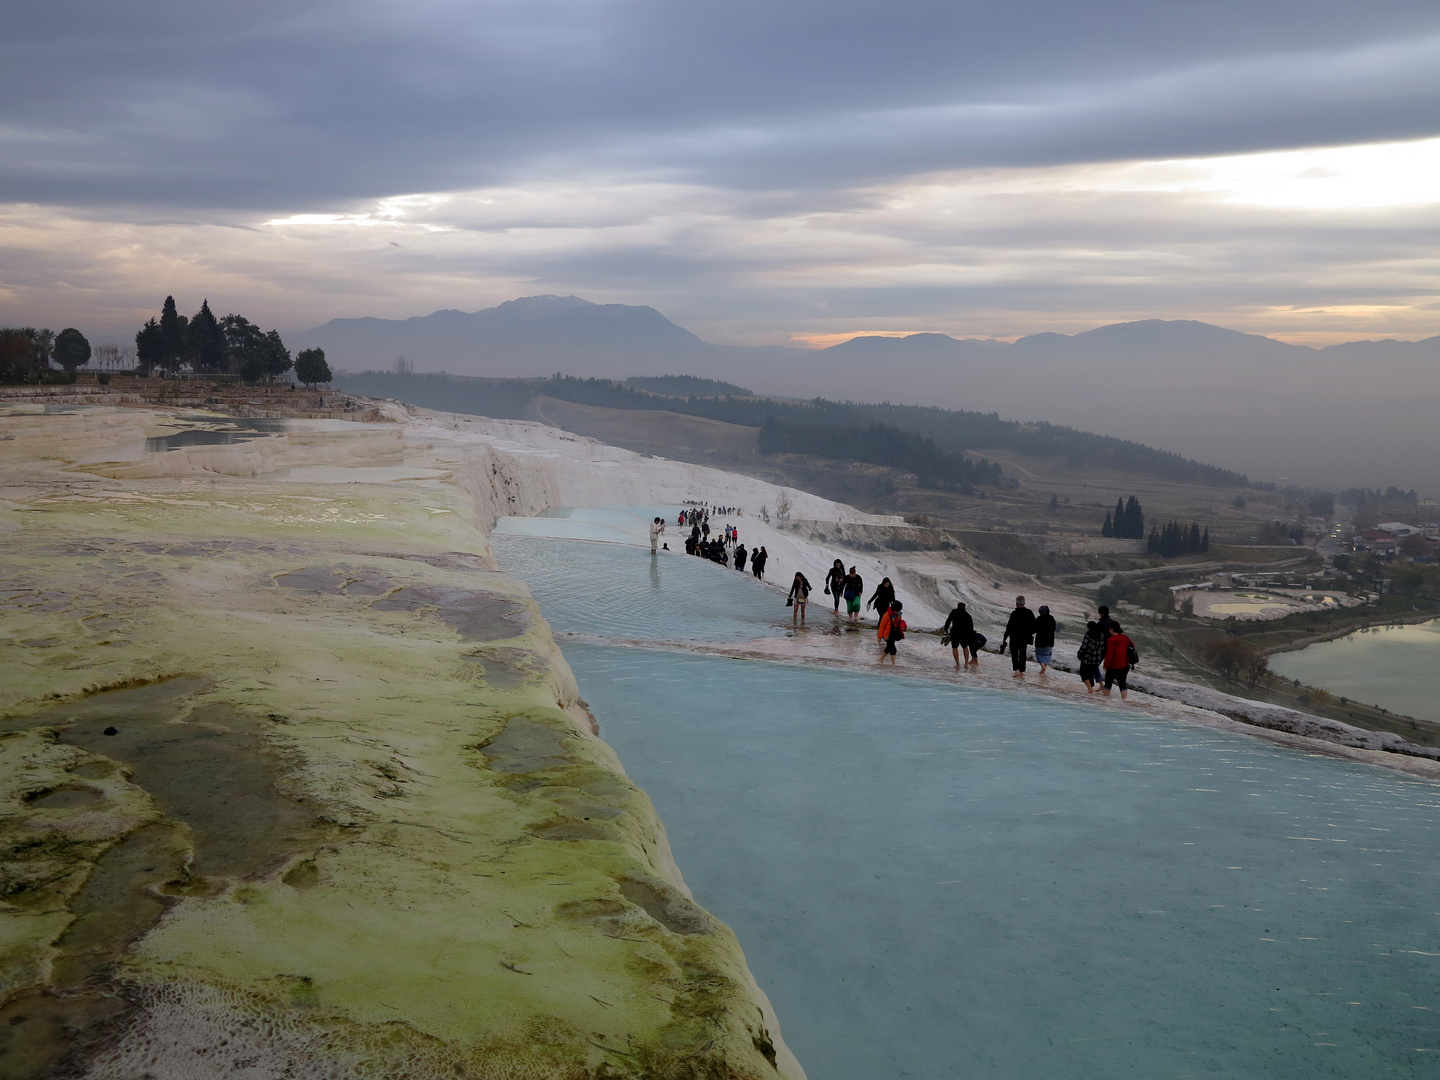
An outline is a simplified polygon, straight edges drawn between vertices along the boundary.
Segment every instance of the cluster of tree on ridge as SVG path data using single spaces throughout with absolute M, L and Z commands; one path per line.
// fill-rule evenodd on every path
M 205 299 L 196 314 L 189 318 L 179 314 L 173 296 L 166 296 L 160 316 L 149 319 L 135 336 L 137 366 L 145 375 L 157 370 L 172 375 L 187 366 L 196 373 L 237 373 L 248 384 L 274 380 L 294 368 L 298 380 L 309 385 L 331 382 L 332 376 L 322 349 L 304 349 L 293 358 L 276 330 L 264 331 L 242 315 L 232 313 L 216 319 Z
M 1208 525 L 1202 532 L 1198 522 L 1192 522 L 1188 528 L 1177 520 L 1173 520 L 1159 529 L 1153 528 L 1147 541 L 1147 551 L 1168 558 L 1188 554 L 1208 552 L 1210 543 Z
M 1133 494 L 1128 500 L 1118 499 L 1113 515 L 1108 513 L 1102 526 L 1101 536 L 1128 539 L 1145 539 L 1143 508 Z

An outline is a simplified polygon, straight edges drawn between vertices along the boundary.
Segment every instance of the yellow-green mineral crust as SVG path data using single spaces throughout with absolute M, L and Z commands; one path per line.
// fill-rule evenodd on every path
M 0 1030 L 0 1075 L 9 1080 L 73 1076 L 101 1080 L 239 1078 L 803 1078 L 731 932 L 689 898 L 652 807 L 596 733 L 563 659 L 525 586 L 497 571 L 479 526 L 493 515 L 454 464 L 404 444 L 402 425 L 318 425 L 273 445 L 187 448 L 184 460 L 134 451 L 136 439 L 188 425 L 160 412 L 85 410 L 54 416 L 0 414 Z M 296 481 L 284 468 L 319 465 L 361 467 L 317 470 L 325 479 Z M 132 449 L 109 459 L 103 448 L 119 439 Z

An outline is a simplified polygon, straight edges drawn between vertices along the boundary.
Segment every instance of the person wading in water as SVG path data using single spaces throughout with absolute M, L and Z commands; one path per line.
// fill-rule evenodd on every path
M 852 566 L 844 579 L 843 592 L 849 622 L 854 623 L 858 621 L 862 600 L 864 583 L 862 578 L 857 572 L 856 567 Z
M 898 641 L 904 638 L 907 625 L 902 616 L 902 603 L 897 600 L 892 602 L 888 610 L 881 616 L 876 637 L 885 644 L 878 662 L 883 664 L 888 656 L 893 667 L 896 661 Z
M 1015 608 L 1010 616 L 1002 636 L 1001 650 L 1003 654 L 1007 638 L 1009 641 L 1012 660 L 1012 678 L 1022 678 L 1026 669 L 1026 651 L 1034 638 L 1036 625 L 1035 615 L 1025 605 L 1025 596 L 1016 596 Z
M 874 608 L 877 618 L 882 617 L 889 609 L 895 598 L 895 590 L 889 578 L 885 576 L 865 605 Z
M 1053 657 L 1057 624 L 1047 605 L 1040 605 L 1035 622 L 1035 634 L 1034 643 L 1036 659 L 1040 666 L 1040 674 L 1045 675 Z
M 1105 641 L 1105 653 L 1104 658 L 1105 674 L 1103 692 L 1106 697 L 1110 697 L 1112 684 L 1118 684 L 1122 701 L 1128 698 L 1127 680 L 1130 669 L 1139 659 L 1131 639 L 1123 631 L 1118 623 L 1114 623 L 1113 631 Z
M 810 584 L 801 572 L 797 571 L 790 591 L 787 598 L 787 605 L 792 606 L 792 625 L 797 623 L 803 624 L 805 620 L 805 608 L 811 588 Z
M 842 560 L 836 559 L 827 574 L 825 581 L 825 593 L 832 596 L 833 604 L 833 614 L 838 618 L 840 614 L 840 608 L 846 575 Z
M 959 602 L 949 615 L 942 629 L 942 641 L 946 641 L 951 648 L 956 670 L 961 668 L 961 653 L 964 652 L 964 664 L 978 664 L 978 649 L 974 642 L 975 634 L 973 620 L 964 602 Z
M 1077 653 L 1077 659 L 1079 663 L 1079 676 L 1087 688 L 1087 692 L 1093 694 L 1100 671 L 1100 666 L 1105 654 L 1105 644 L 1096 621 L 1090 621 Z

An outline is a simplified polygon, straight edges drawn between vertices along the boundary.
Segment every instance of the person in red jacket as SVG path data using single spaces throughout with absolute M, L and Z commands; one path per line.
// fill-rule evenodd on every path
M 1112 621 L 1112 632 L 1105 642 L 1104 665 L 1105 670 L 1104 693 L 1106 697 L 1110 696 L 1112 684 L 1119 684 L 1121 700 L 1127 699 L 1127 677 L 1131 665 L 1130 654 L 1133 648 L 1133 642 L 1123 631 L 1119 624 Z

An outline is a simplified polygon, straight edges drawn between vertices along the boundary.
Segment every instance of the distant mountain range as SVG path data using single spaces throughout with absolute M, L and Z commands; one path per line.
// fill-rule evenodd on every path
M 1254 478 L 1340 486 L 1392 484 L 1440 494 L 1440 336 L 1417 342 L 1355 341 L 1317 350 L 1190 320 L 1149 320 L 1108 325 L 1073 336 L 1046 332 L 1008 343 L 925 332 L 901 337 L 860 336 L 825 349 L 719 345 L 705 342 L 648 306 L 591 303 L 578 297 L 535 296 L 471 313 L 448 309 L 405 320 L 339 319 L 286 338 L 293 347 L 323 346 L 333 367 L 351 370 L 388 367 L 402 354 L 419 370 L 483 376 L 537 376 L 557 373 L 620 379 L 642 375 L 690 375 L 736 382 L 768 394 L 993 410 L 1008 418 L 1044 420 L 1132 438 L 1248 473 Z

